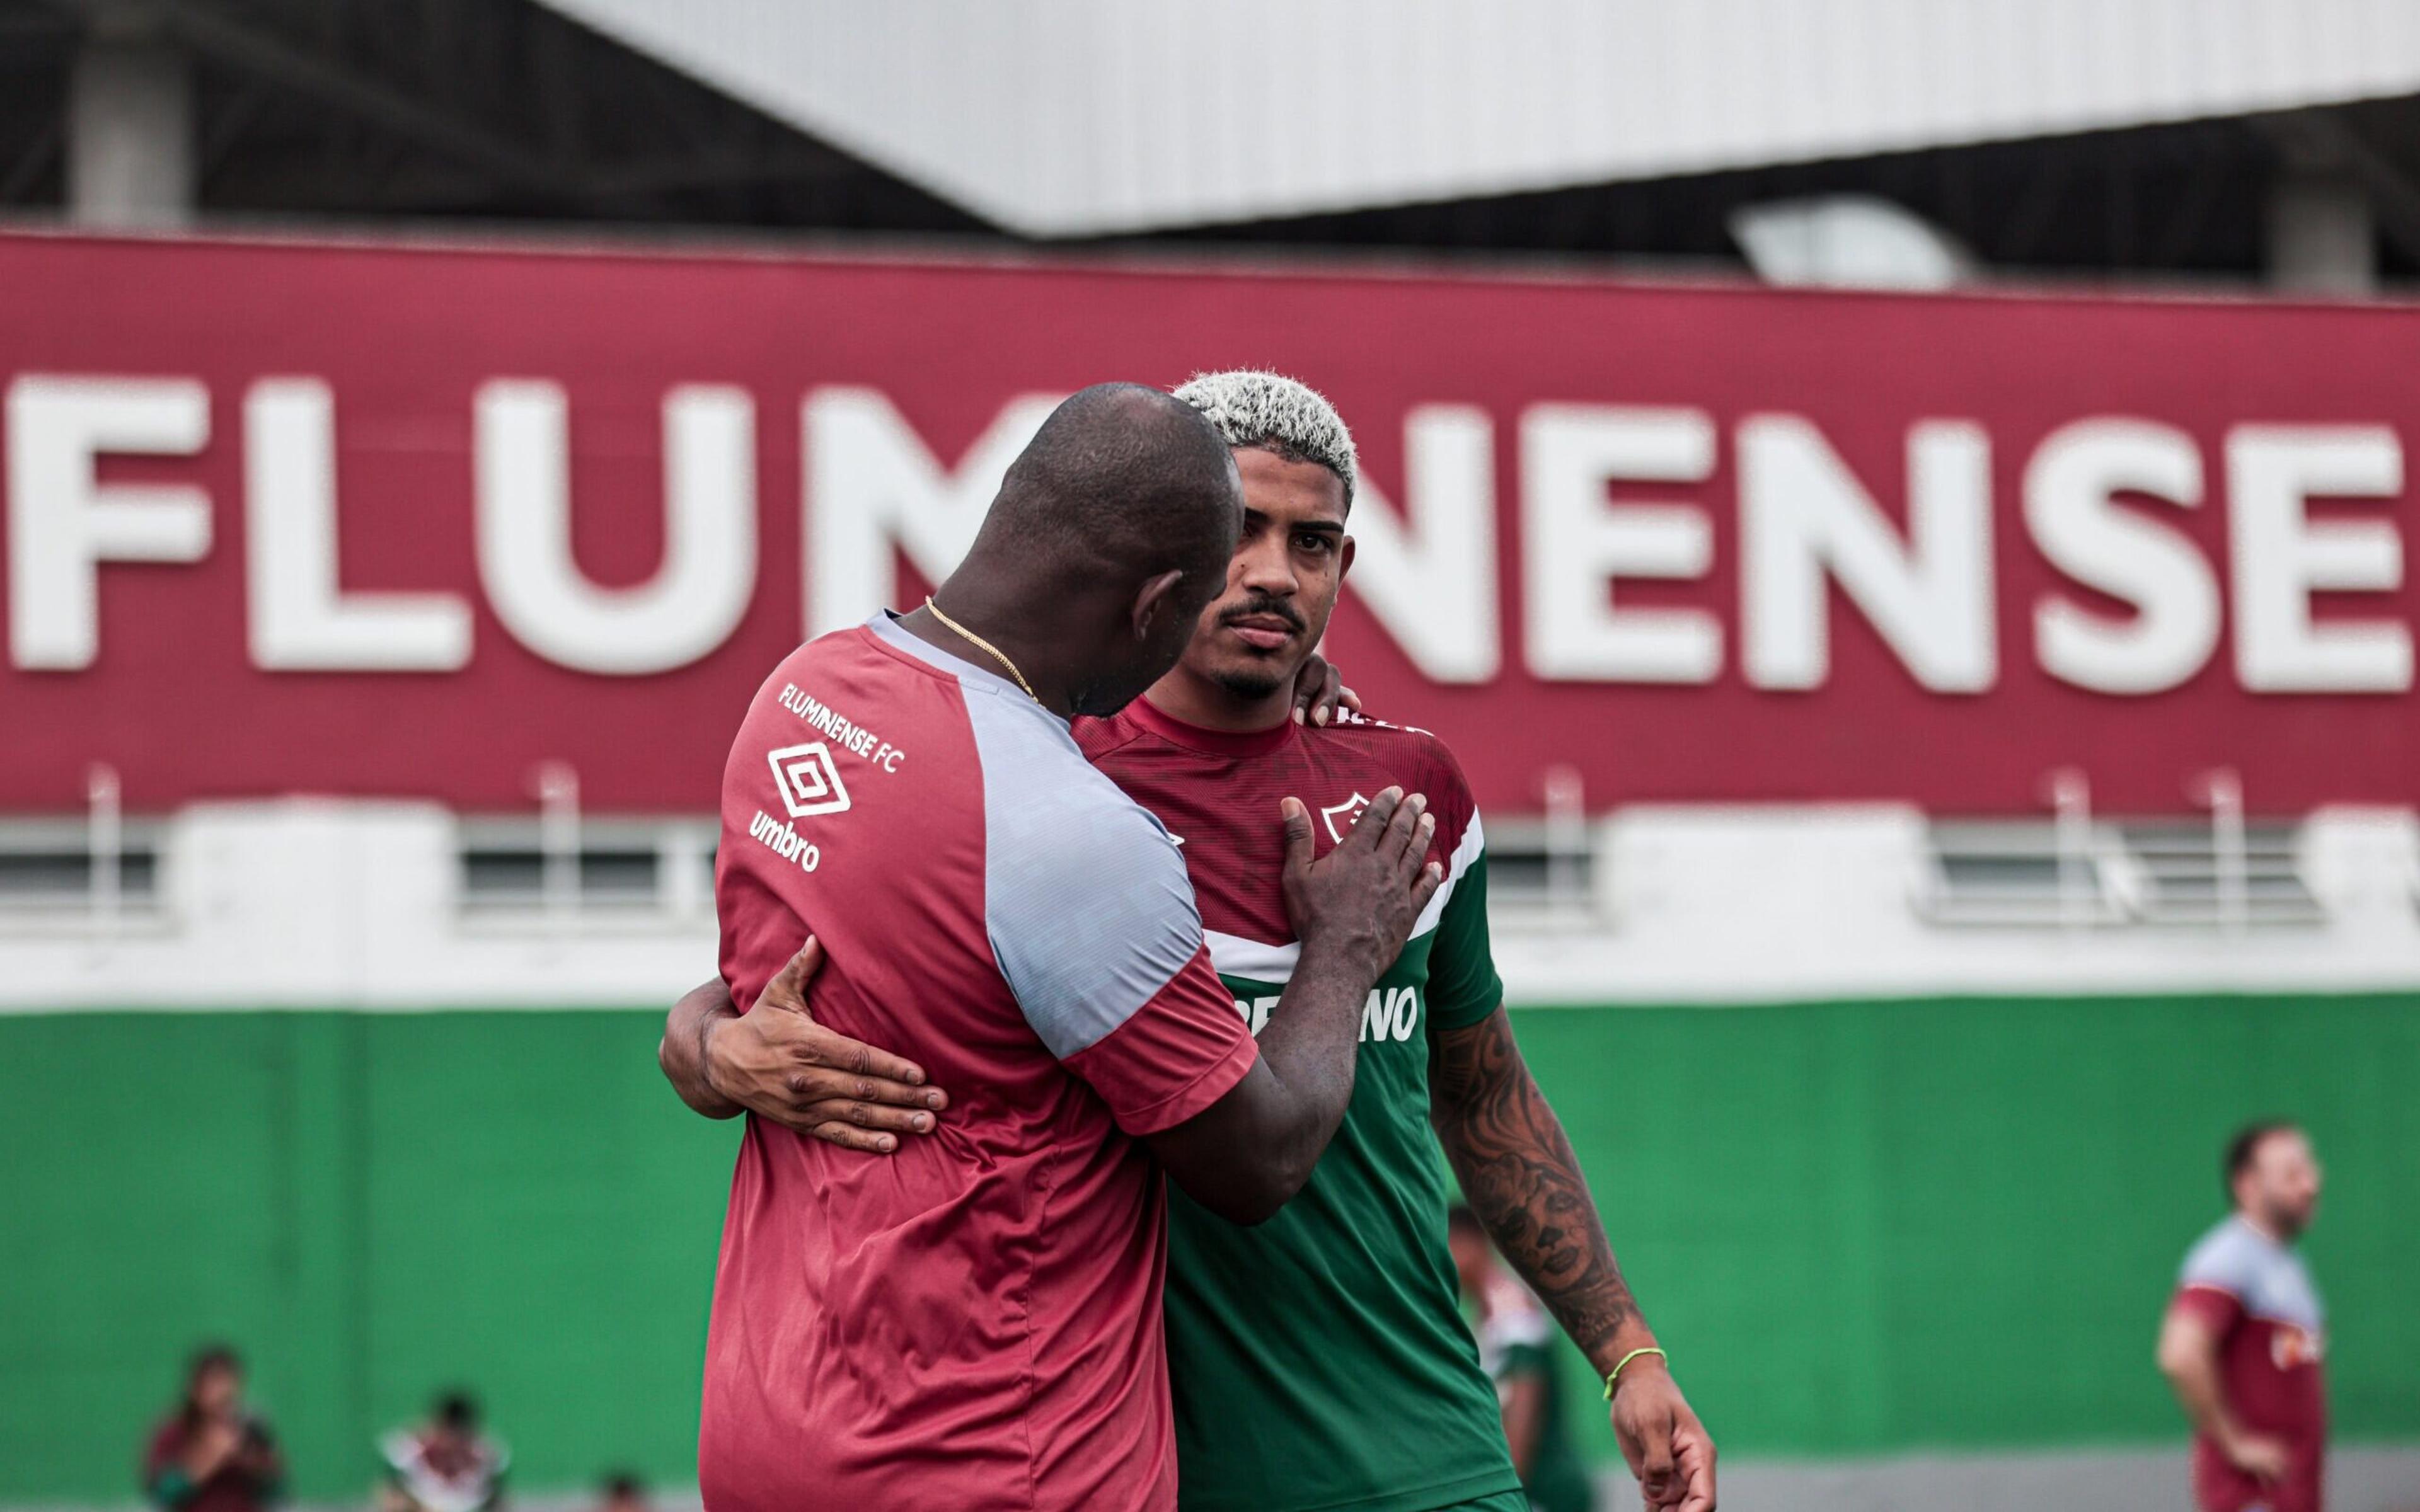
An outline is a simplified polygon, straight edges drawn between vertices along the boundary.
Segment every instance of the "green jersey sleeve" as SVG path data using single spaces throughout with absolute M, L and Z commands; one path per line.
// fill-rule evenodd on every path
M 1487 857 L 1476 815 L 1470 823 L 1474 844 L 1466 864 L 1447 879 L 1451 890 L 1441 914 L 1429 957 L 1428 1006 L 1432 1026 L 1449 1030 L 1466 1028 L 1483 1021 L 1502 1004 L 1503 988 L 1493 960 L 1486 909 Z

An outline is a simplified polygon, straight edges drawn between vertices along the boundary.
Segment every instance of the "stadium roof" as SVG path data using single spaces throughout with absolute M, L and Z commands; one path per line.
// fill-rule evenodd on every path
M 546 4 L 1012 231 L 1048 238 L 1128 233 L 2122 128 L 2412 94 L 2420 88 L 2420 8 L 2406 0 L 1238 0 L 1220 6 L 1133 5 L 1121 0 L 1030 0 L 975 7 L 950 0 L 543 0 Z

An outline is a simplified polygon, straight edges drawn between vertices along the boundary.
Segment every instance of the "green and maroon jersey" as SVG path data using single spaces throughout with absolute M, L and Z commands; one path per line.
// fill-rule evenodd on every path
M 1256 1034 L 1274 1010 L 1298 953 L 1280 891 L 1282 797 L 1298 796 L 1311 809 L 1317 851 L 1332 849 L 1370 797 L 1390 784 L 1426 795 L 1437 822 L 1433 852 L 1448 878 L 1366 1002 L 1354 1092 L 1342 1126 L 1303 1191 L 1267 1223 L 1249 1229 L 1222 1221 L 1171 1190 L 1165 1315 L 1178 1450 L 1180 1504 L 1190 1512 L 1419 1512 L 1519 1488 L 1504 1444 L 1497 1396 L 1461 1313 L 1445 1232 L 1446 1178 L 1429 1122 L 1429 1033 L 1481 1022 L 1501 1001 L 1485 923 L 1482 831 L 1466 782 L 1445 746 L 1430 733 L 1363 719 L 1237 735 L 1196 729 L 1138 700 L 1115 718 L 1076 724 L 1084 753 L 1182 842 L 1213 963 Z

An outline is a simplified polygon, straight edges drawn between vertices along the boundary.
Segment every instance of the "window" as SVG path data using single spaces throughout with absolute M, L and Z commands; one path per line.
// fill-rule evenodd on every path
M 1933 821 L 1929 827 L 1929 867 L 1917 895 L 1918 911 L 1931 922 L 1949 926 L 2092 929 L 2144 925 L 2222 928 L 2312 926 L 2325 921 L 2323 911 L 2300 873 L 2298 825 L 2276 822 L 2245 824 L 2240 844 L 2220 841 L 2221 829 L 2205 817 L 2168 820 L 2086 821 L 2063 826 L 2053 821 Z
M 1511 925 L 1595 922 L 1596 896 L 1599 872 L 1593 836 L 1585 822 L 1490 818 L 1485 825 L 1490 916 Z
M 83 922 L 104 931 L 122 921 L 156 918 L 162 911 L 162 825 L 151 821 L 129 821 L 100 827 L 79 819 L 39 820 L 0 821 L 0 921 L 23 921 L 46 927 L 79 927 Z
M 2121 825 L 2129 853 L 2135 858 L 2143 879 L 2138 913 L 2144 922 L 2156 925 L 2241 927 L 2312 926 L 2325 921 L 2323 911 L 2300 872 L 2297 828 L 2286 823 L 2245 823 L 2240 856 L 2215 842 L 2212 826 L 2206 823 L 2140 822 Z
M 711 820 L 585 819 L 551 830 L 535 818 L 463 819 L 458 826 L 458 897 L 464 915 L 504 922 L 628 922 L 652 915 L 673 923 L 711 918 L 715 825 Z
M 2104 926 L 2124 922 L 2124 859 L 2106 825 L 2086 825 L 2062 835 L 2059 826 L 2049 821 L 2000 822 L 1934 822 L 1930 827 L 1930 870 L 1918 890 L 1918 910 L 1933 923 L 1980 927 Z

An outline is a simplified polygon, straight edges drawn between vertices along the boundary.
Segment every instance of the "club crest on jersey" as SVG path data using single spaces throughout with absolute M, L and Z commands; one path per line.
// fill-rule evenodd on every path
M 1357 792 L 1346 800 L 1336 805 L 1323 808 L 1319 810 L 1333 841 L 1340 843 L 1371 801 Z
M 2301 1365 L 2319 1364 L 2323 1358 L 2324 1349 L 2321 1337 L 2296 1326 L 2280 1324 L 2271 1336 L 2272 1364 L 2280 1371 L 2289 1370 Z
M 782 802 L 792 818 L 846 810 L 852 803 L 825 743 L 816 742 L 780 748 L 769 752 L 768 758 Z

